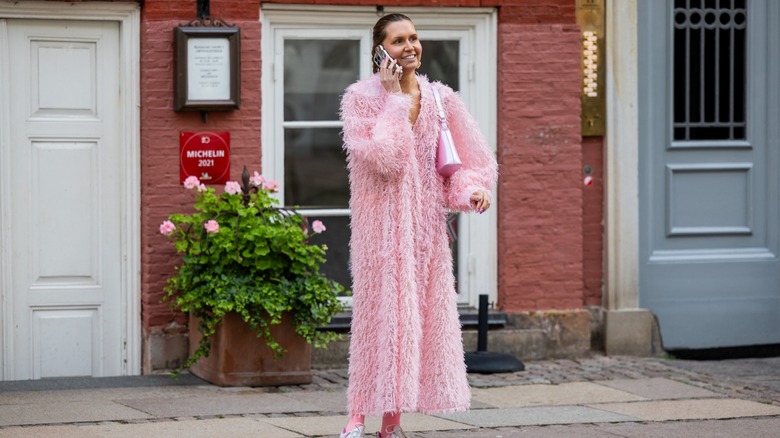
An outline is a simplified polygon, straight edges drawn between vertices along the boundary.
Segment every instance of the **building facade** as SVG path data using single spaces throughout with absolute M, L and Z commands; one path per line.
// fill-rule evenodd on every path
M 320 237 L 330 247 L 326 271 L 348 285 L 348 193 L 337 106 L 345 86 L 370 74 L 370 28 L 381 13 L 402 12 L 413 18 L 424 45 L 424 73 L 458 90 L 498 157 L 500 177 L 493 210 L 478 217 L 460 215 L 454 251 L 460 304 L 465 311 L 476 306 L 478 296 L 486 293 L 519 335 L 507 338 L 527 358 L 585 355 L 592 346 L 614 354 L 652 354 L 660 346 L 677 349 L 780 344 L 780 279 L 776 270 L 778 245 L 778 135 L 780 8 L 769 0 L 605 1 L 605 30 L 596 60 L 607 68 L 594 87 L 583 90 L 585 35 L 576 11 L 593 2 L 569 0 L 251 1 L 211 0 L 210 15 L 240 29 L 240 108 L 226 111 L 175 111 L 175 29 L 198 19 L 197 1 L 1 2 L 0 7 L 0 335 L 0 375 L 6 380 L 82 375 L 103 376 L 148 373 L 176 366 L 187 353 L 187 315 L 175 314 L 162 302 L 163 288 L 176 263 L 176 253 L 157 227 L 169 214 L 188 208 L 191 194 L 180 187 L 180 133 L 224 130 L 230 134 L 230 177 L 237 180 L 244 165 L 280 182 L 280 200 L 324 221 L 329 230 Z M 583 135 L 583 95 L 596 90 L 604 95 L 605 134 Z

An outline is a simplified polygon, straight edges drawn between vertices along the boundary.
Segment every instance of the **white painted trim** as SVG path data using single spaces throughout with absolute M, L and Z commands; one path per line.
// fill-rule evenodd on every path
M 341 216 L 347 216 L 351 213 L 349 209 L 301 209 L 296 211 L 304 216 L 318 216 L 322 217 Z
M 372 27 L 379 17 L 375 6 L 349 6 L 315 5 L 272 3 L 262 3 L 261 8 L 261 13 L 270 12 L 274 14 L 274 22 L 278 16 L 292 24 L 307 23 L 319 24 L 323 22 L 319 17 L 324 16 L 328 18 L 327 22 L 333 23 L 332 19 L 339 19 L 338 23 L 344 25 L 356 25 L 364 26 L 368 21 Z M 433 15 L 438 17 L 442 29 L 452 29 L 459 21 L 450 21 L 450 17 L 458 20 L 462 16 L 467 16 L 464 22 L 469 23 L 473 21 L 469 16 L 477 14 L 491 14 L 495 13 L 495 8 L 465 7 L 452 8 L 444 7 L 401 7 L 385 6 L 384 14 L 400 12 L 408 15 L 416 24 L 422 15 Z M 306 12 L 317 11 L 317 16 L 306 15 Z M 442 19 L 442 15 L 447 16 L 446 20 Z
M 477 308 L 479 304 L 479 294 L 487 292 L 489 302 L 498 303 L 497 236 L 497 214 L 499 202 L 497 190 L 492 193 L 493 198 L 492 207 L 482 215 L 471 214 L 460 216 L 464 219 L 460 233 L 467 238 L 463 240 L 471 260 L 465 259 L 468 264 L 461 264 L 459 273 L 465 267 L 475 269 L 476 275 L 468 275 L 469 306 Z M 487 94 L 473 97 L 483 102 L 473 102 L 472 108 L 480 108 L 480 112 L 473 114 L 491 150 L 496 155 L 497 147 L 497 24 L 497 15 L 494 11 L 476 25 L 476 42 L 485 41 L 485 45 L 477 48 L 473 56 L 474 65 L 484 65 L 484 69 L 475 68 L 475 81 L 487 84 Z
M 287 121 L 282 123 L 282 128 L 342 128 L 343 124 L 341 121 Z
M 120 80 L 122 104 L 118 118 L 123 127 L 122 135 L 124 142 L 123 192 L 121 201 L 122 209 L 122 300 L 125 306 L 122 326 L 125 351 L 122 372 L 127 375 L 136 375 L 141 373 L 140 242 L 141 205 L 140 198 L 141 180 L 140 167 L 140 6 L 135 3 L 93 2 L 76 3 L 33 1 L 16 2 L 0 0 L 0 18 L 114 21 L 120 24 Z M 5 171 L 0 175 L 2 211 L 7 213 L 10 187 L 8 179 L 9 172 Z M 0 243 L 8 241 L 10 231 L 8 217 L 3 216 L 0 228 Z M 0 105 L 0 126 L 3 136 L 0 141 L 8 141 L 8 127 L 1 124 L 7 122 L 4 106 Z M 0 286 L 9 291 L 9 275 L 0 271 Z M 9 165 L 10 157 L 0 155 L 0 166 Z M 9 334 L 3 333 L 3 347 L 9 349 Z M 4 365 L 2 378 L 7 379 L 13 373 Z M 6 66 L 0 64 L 0 78 L 7 77 Z M 11 257 L 7 252 L 7 245 L 2 245 L 1 257 Z M 5 307 L 4 312 L 11 308 L 6 302 Z M 4 354 L 3 361 L 9 363 Z M 3 80 L 0 86 L 8 82 Z M 7 101 L 5 97 L 0 103 Z
M 263 93 L 262 112 L 262 151 L 263 173 L 280 182 L 283 178 L 283 161 L 273 146 L 283 140 L 283 135 L 275 128 L 282 125 L 279 112 L 275 111 L 276 99 L 274 75 L 281 78 L 282 58 L 274 46 L 276 33 L 294 29 L 298 31 L 309 29 L 335 29 L 333 23 L 337 23 L 343 37 L 356 30 L 370 38 L 370 29 L 378 18 L 374 7 L 357 7 L 263 4 L 261 8 L 262 34 L 262 75 L 261 84 Z M 476 66 L 473 80 L 486 85 L 487 92 L 464 93 L 464 101 L 469 108 L 479 108 L 472 113 L 483 133 L 491 150 L 495 153 L 497 141 L 497 16 L 495 8 L 401 8 L 385 7 L 384 13 L 401 12 L 410 16 L 422 33 L 426 31 L 473 31 L 475 46 L 467 48 L 471 63 Z M 487 293 L 494 303 L 497 299 L 497 198 L 494 192 L 493 207 L 483 215 L 461 215 L 459 234 L 461 239 L 459 247 L 459 283 L 467 288 L 468 305 L 477 307 L 479 293 Z M 366 62 L 361 62 L 361 78 L 370 74 Z M 369 48 L 361 46 L 361 54 L 367 58 Z
M 8 63 L 0 63 L 0 222 L 0 315 L 3 321 L 9 321 L 13 307 L 11 289 L 11 279 L 6 260 L 11 260 L 10 243 L 11 238 L 10 215 L 11 188 L 10 181 L 10 145 L 10 112 L 10 93 L 8 77 L 10 73 Z M 13 338 L 10 333 L 4 330 L 4 324 L 0 322 L 0 380 L 8 380 L 13 373 L 13 363 L 8 352 L 13 351 Z M 0 59 L 8 59 L 9 53 L 6 19 L 0 18 Z
M 607 1 L 607 90 L 606 99 L 608 119 L 605 141 L 606 197 L 606 228 L 605 232 L 606 272 L 606 292 L 604 307 L 610 310 L 635 309 L 639 304 L 639 188 L 638 89 L 638 31 L 637 0 Z
M 73 3 L 42 1 L 36 1 L 0 0 L 0 15 L 4 18 L 64 19 L 92 20 L 103 21 L 117 21 L 124 22 L 132 13 L 141 13 L 137 3 L 119 2 L 77 2 Z
M 140 9 L 135 7 L 120 23 L 120 43 L 121 47 L 120 82 L 124 96 L 123 103 L 125 149 L 124 154 L 124 181 L 128 183 L 124 188 L 122 203 L 125 222 L 123 232 L 123 278 L 126 289 L 125 296 L 125 318 L 124 349 L 125 355 L 123 369 L 125 375 L 141 375 L 142 348 L 141 287 L 141 203 L 140 116 Z

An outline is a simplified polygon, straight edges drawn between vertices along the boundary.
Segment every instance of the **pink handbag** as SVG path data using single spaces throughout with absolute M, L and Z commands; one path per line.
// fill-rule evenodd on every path
M 441 128 L 438 141 L 436 160 L 436 168 L 438 173 L 446 178 L 451 177 L 455 172 L 461 168 L 462 163 L 459 157 L 453 141 L 452 136 L 448 127 L 446 117 L 438 90 L 436 86 L 432 85 L 432 89 L 438 108 L 441 121 Z

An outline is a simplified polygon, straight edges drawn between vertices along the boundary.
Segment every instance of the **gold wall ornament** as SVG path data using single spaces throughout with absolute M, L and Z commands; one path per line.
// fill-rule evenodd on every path
M 604 94 L 605 64 L 605 0 L 576 0 L 576 14 L 577 22 L 580 26 L 581 40 L 581 104 L 582 136 L 603 136 L 605 132 L 605 98 Z

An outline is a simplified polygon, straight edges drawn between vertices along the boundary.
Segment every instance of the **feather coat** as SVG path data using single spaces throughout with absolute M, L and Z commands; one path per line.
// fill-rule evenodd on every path
M 476 189 L 493 190 L 497 177 L 496 162 L 477 126 L 459 96 L 447 86 L 437 83 L 450 130 L 464 166 L 446 181 L 434 169 L 440 122 L 429 79 L 422 75 L 417 76 L 422 99 L 420 113 L 414 124 L 409 121 L 412 97 L 401 93 L 387 93 L 376 74 L 349 86 L 341 101 L 341 116 L 351 192 L 351 269 L 353 280 L 353 300 L 348 393 L 349 413 L 377 415 L 389 412 L 416 412 L 431 413 L 467 410 L 470 405 L 470 390 L 467 379 L 446 221 L 447 210 L 472 211 L 470 197 Z

